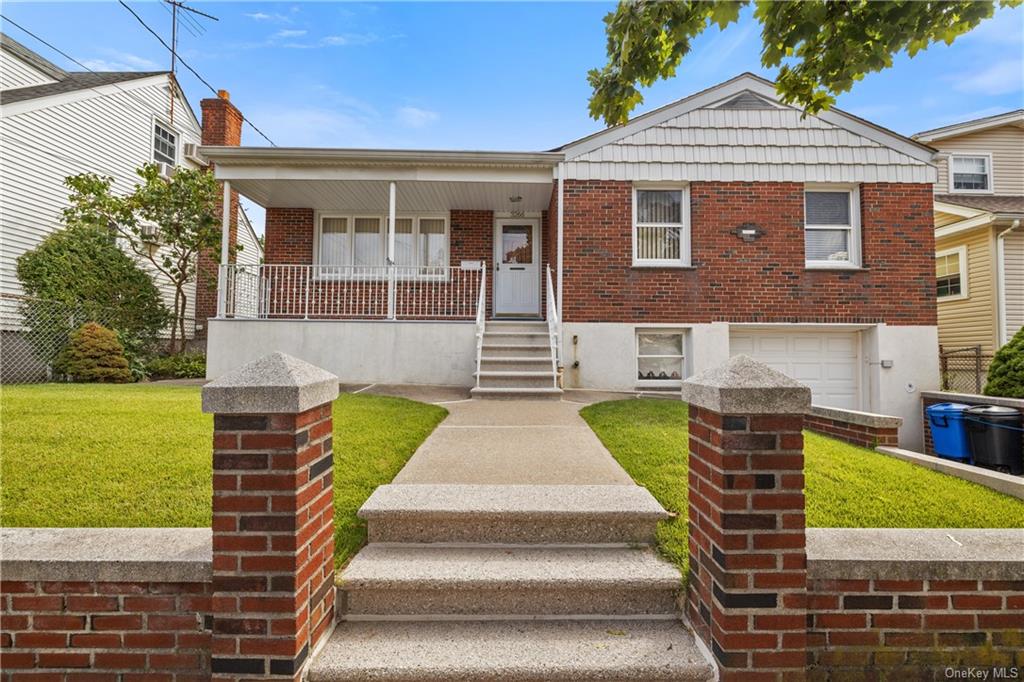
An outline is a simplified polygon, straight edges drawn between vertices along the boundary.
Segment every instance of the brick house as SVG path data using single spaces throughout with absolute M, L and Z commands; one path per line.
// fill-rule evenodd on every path
M 355 382 L 474 384 L 483 395 L 557 395 L 564 388 L 674 391 L 684 377 L 744 352 L 810 385 L 816 405 L 904 416 L 903 443 L 919 444 L 918 391 L 934 388 L 938 381 L 933 225 L 934 149 L 835 109 L 812 117 L 779 102 L 772 83 L 747 73 L 619 125 L 546 152 L 492 152 L 202 147 L 221 181 L 266 209 L 266 263 L 259 266 L 223 265 L 216 318 L 210 321 L 209 373 L 217 375 L 273 350 L 284 350 Z

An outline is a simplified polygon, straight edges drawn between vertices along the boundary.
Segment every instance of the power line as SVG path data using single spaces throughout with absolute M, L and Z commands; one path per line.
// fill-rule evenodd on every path
M 180 63 L 184 66 L 202 83 L 216 95 L 219 91 L 200 75 L 196 70 L 177 54 L 173 48 L 167 44 L 161 36 L 155 31 L 123 0 L 118 0 L 120 5 L 132 14 L 138 22 L 162 44 L 167 49 L 172 53 Z M 273 141 L 248 119 L 242 114 L 242 120 L 246 123 L 264 139 L 273 146 L 278 146 Z

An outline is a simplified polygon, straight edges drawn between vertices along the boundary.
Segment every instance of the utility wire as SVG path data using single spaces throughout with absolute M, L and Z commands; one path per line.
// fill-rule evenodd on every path
M 120 5 L 130 12 L 142 26 L 158 40 L 167 50 L 174 54 L 179 62 L 184 66 L 202 83 L 216 95 L 218 91 L 179 55 L 175 51 L 172 47 L 168 45 L 160 35 L 155 31 L 123 0 L 118 0 Z M 246 123 L 264 139 L 273 146 L 278 146 L 271 139 L 242 114 L 242 119 Z

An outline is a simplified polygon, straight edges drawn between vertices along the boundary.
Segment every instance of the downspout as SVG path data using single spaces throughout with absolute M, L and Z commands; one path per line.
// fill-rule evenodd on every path
M 218 293 L 217 318 L 223 318 L 226 314 L 227 292 L 228 286 L 226 281 L 229 275 L 230 242 L 231 202 L 231 188 L 230 181 L 225 180 L 223 183 L 222 226 L 220 265 L 218 275 Z
M 1006 311 L 1005 288 L 1005 256 L 1004 237 L 1011 232 L 1019 228 L 1021 224 L 1020 219 L 1015 219 L 1008 228 L 997 235 L 996 242 L 996 273 L 997 303 L 997 335 L 998 347 L 1002 347 L 1007 342 L 1006 333 Z
M 557 174 L 557 280 L 557 310 L 561 327 L 564 329 L 563 286 L 563 231 L 564 209 L 564 162 L 559 162 L 556 170 Z M 564 359 L 564 333 L 559 333 L 559 357 Z

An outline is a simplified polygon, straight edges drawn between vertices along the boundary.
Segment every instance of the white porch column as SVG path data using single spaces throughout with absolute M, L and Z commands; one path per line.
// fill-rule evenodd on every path
M 564 163 L 560 162 L 557 166 L 557 262 L 557 300 L 556 304 L 558 314 L 564 330 L 563 287 L 563 228 L 564 206 Z M 559 358 L 564 358 L 564 334 L 559 334 Z
M 396 183 L 392 180 L 389 184 L 389 201 L 388 218 L 387 251 L 388 281 L 388 319 L 396 319 L 396 282 L 394 266 L 395 262 L 396 206 Z
M 230 253 L 231 194 L 230 181 L 224 180 L 223 184 L 221 249 L 220 264 L 217 281 L 218 293 L 217 318 L 222 318 L 226 315 L 228 286 L 227 282 Z

